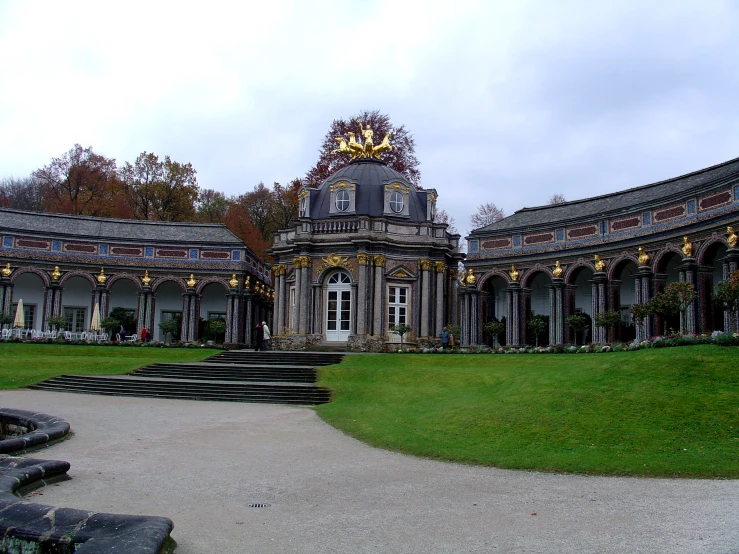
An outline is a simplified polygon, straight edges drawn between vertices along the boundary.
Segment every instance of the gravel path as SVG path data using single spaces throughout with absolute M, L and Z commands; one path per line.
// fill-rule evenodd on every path
M 716 553 L 739 552 L 739 481 L 636 479 L 543 474 L 492 469 L 423 460 L 371 448 L 324 424 L 311 409 L 265 405 L 93 396 L 37 391 L 0 391 L 0 406 L 45 412 L 68 420 L 75 435 L 32 456 L 70 461 L 72 480 L 44 488 L 31 499 L 44 504 L 110 512 L 167 516 L 174 520 L 178 554 L 314 553 L 470 553 L 505 552 L 528 553 Z M 270 504 L 265 508 L 247 507 L 251 504 Z

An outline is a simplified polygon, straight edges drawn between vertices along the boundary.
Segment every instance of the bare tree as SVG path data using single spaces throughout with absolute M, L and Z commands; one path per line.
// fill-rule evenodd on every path
M 444 223 L 448 225 L 447 232 L 451 234 L 458 234 L 459 232 L 456 226 L 455 221 L 453 217 L 449 216 L 446 210 L 442 209 L 437 211 L 435 215 L 434 222 L 437 223 Z
M 471 216 L 470 224 L 473 229 L 477 229 L 489 225 L 502 219 L 505 217 L 503 210 L 497 207 L 494 203 L 489 202 L 479 206 L 476 213 Z
M 566 200 L 565 196 L 561 193 L 556 193 L 551 196 L 547 203 L 548 205 L 552 205 L 564 203 L 566 202 Z
M 34 177 L 16 178 L 11 177 L 0 180 L 0 206 L 16 209 L 41 212 L 39 211 L 44 211 L 44 188 L 42 183 Z

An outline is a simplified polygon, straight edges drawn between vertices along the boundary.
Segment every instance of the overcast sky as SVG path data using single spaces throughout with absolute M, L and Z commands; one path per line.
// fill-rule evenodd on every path
M 463 235 L 470 231 L 469 219 L 479 204 L 490 200 L 510 214 L 522 207 L 544 204 L 554 192 L 573 200 L 669 178 L 739 157 L 739 3 L 731 1 L 480 1 L 384 1 L 136 2 L 0 1 L 0 177 L 24 177 L 78 143 L 123 163 L 146 151 L 194 164 L 201 186 L 237 196 L 260 183 L 284 182 L 303 175 L 316 161 L 318 148 L 332 120 L 377 108 L 414 134 L 424 187 L 439 191 L 439 207 L 449 211 Z

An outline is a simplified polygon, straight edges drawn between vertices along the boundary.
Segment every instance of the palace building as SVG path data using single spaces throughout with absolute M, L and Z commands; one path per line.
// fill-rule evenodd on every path
M 18 300 L 23 300 L 26 328 L 39 331 L 47 330 L 47 318 L 60 315 L 67 319 L 67 331 L 80 332 L 90 328 L 93 311 L 97 304 L 103 318 L 116 308 L 125 309 L 136 322 L 136 329 L 127 329 L 128 333 L 139 333 L 145 327 L 151 331 L 154 340 L 165 340 L 158 325 L 169 318 L 180 321 L 180 330 L 174 338 L 183 341 L 198 340 L 200 321 L 217 318 L 226 320 L 225 342 L 251 344 L 251 331 L 258 321 L 270 318 L 272 307 L 271 274 L 269 267 L 258 259 L 248 248 L 222 224 L 176 223 L 111 219 L 0 209 L 0 310 L 6 314 L 14 314 Z
M 588 328 L 579 341 L 624 341 L 662 334 L 666 328 L 696 333 L 730 329 L 730 315 L 712 301 L 711 294 L 715 285 L 737 269 L 739 258 L 735 228 L 739 230 L 739 158 L 672 179 L 593 198 L 534 208 L 525 208 L 504 219 L 471 232 L 467 238 L 469 251 L 464 264 L 473 277 L 471 281 L 463 275 L 459 295 L 463 345 L 491 344 L 493 339 L 484 332 L 485 322 L 505 320 L 506 330 L 501 342 L 513 346 L 535 343 L 528 324 L 535 315 L 548 317 L 548 343 L 553 344 L 575 343 L 575 337 L 565 321 L 569 315 L 582 314 L 589 322 Z M 671 283 L 684 280 L 695 287 L 697 296 L 682 316 L 655 321 L 646 318 L 639 326 L 631 321 L 629 309 L 633 303 L 644 303 Z M 599 313 L 620 310 L 623 320 L 609 332 L 593 323 Z

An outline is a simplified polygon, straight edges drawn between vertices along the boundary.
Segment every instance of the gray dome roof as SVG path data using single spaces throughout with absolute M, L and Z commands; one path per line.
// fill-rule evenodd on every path
M 323 219 L 335 217 L 352 217 L 360 215 L 374 217 L 397 217 L 406 221 L 419 222 L 426 221 L 427 207 L 427 191 L 420 191 L 406 178 L 401 174 L 388 166 L 385 162 L 373 159 L 356 159 L 330 176 L 315 190 L 311 191 L 310 214 L 311 219 Z M 396 216 L 385 213 L 384 206 L 384 186 L 396 183 L 408 186 L 410 190 L 408 216 Z M 343 181 L 356 185 L 355 211 L 351 213 L 330 213 L 331 194 L 330 186 Z

